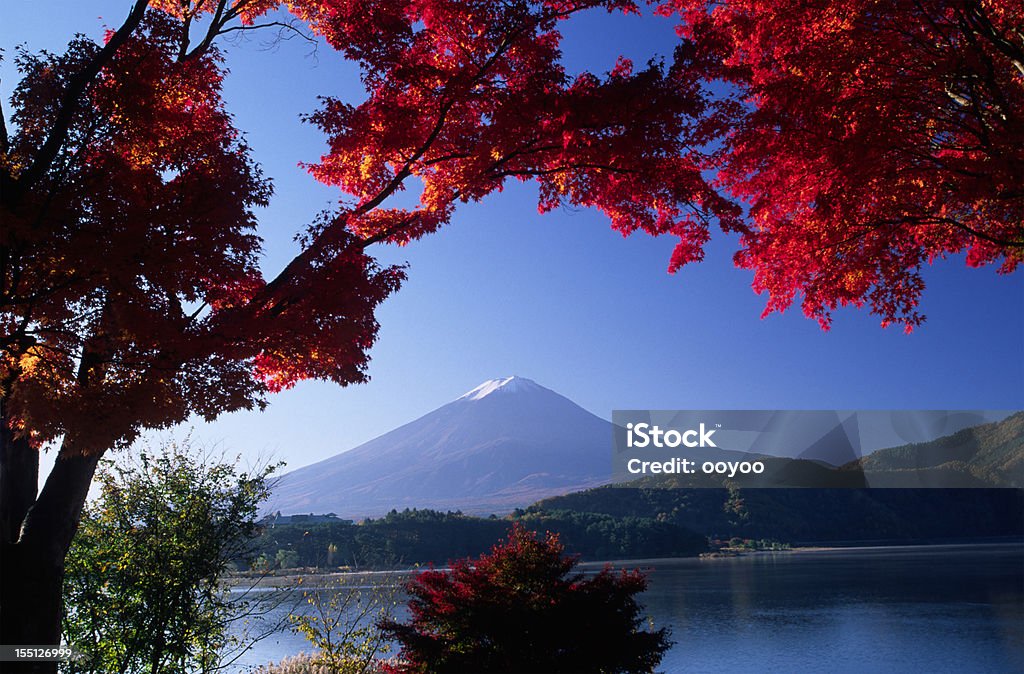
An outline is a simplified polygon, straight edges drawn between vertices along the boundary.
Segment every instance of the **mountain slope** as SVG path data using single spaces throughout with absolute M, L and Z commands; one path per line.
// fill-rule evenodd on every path
M 425 507 L 485 514 L 510 510 L 542 498 L 602 484 L 610 479 L 611 425 L 549 389 L 519 376 L 488 381 L 435 411 L 346 452 L 282 476 L 267 506 L 284 513 L 333 512 L 348 518 L 380 515 L 394 509 Z
M 1006 487 L 1024 487 L 1024 412 L 1018 412 L 1001 421 L 963 429 L 953 434 L 931 441 L 878 450 L 865 457 L 846 465 L 844 469 L 859 470 L 870 476 L 911 471 L 942 473 L 944 484 L 958 484 L 962 482 L 964 486 L 975 486 L 968 483 L 975 480 L 979 485 Z
M 593 513 L 617 517 L 650 518 L 717 537 L 771 538 L 793 543 L 808 542 L 967 540 L 994 537 L 1020 537 L 1024 532 L 1024 478 L 1024 411 L 998 422 L 978 425 L 931 441 L 883 449 L 836 469 L 818 465 L 814 484 L 841 484 L 847 478 L 865 478 L 872 486 L 887 482 L 905 485 L 912 481 L 906 473 L 913 470 L 919 482 L 984 488 L 738 488 L 721 479 L 722 489 L 689 489 L 687 479 L 675 476 L 641 480 L 628 486 L 610 485 L 543 500 L 526 510 L 530 513 Z
M 701 450 L 721 453 L 721 457 L 709 460 L 760 460 L 765 466 L 763 473 L 727 479 L 721 475 L 696 474 L 692 475 L 673 474 L 651 475 L 629 482 L 630 486 L 641 488 L 721 488 L 733 484 L 744 489 L 802 487 L 825 488 L 1024 488 L 1024 412 L 1018 412 L 999 421 L 972 426 L 926 442 L 913 443 L 881 449 L 837 467 L 822 462 L 752 454 L 739 454 L 725 450 Z M 672 457 L 672 449 L 659 453 L 648 450 L 648 454 L 657 461 Z

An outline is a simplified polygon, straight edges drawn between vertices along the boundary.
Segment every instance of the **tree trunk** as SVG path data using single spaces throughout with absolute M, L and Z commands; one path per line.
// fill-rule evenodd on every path
M 0 453 L 0 516 L 4 536 L 0 546 L 0 645 L 53 646 L 60 643 L 63 612 L 62 593 L 64 559 L 78 526 L 80 516 L 99 457 L 78 455 L 66 441 L 41 492 L 34 499 L 38 472 L 38 453 L 25 442 L 14 439 L 5 422 Z M 56 662 L 0 663 L 0 672 L 56 672 Z M 35 454 L 34 462 L 25 452 Z
M 6 411 L 1 408 L 6 403 L 0 398 L 0 543 L 13 543 L 18 540 L 24 519 L 29 509 L 35 501 L 37 495 L 39 452 L 33 448 L 25 437 L 16 437 L 8 427 Z
M 63 558 L 55 559 L 38 546 L 4 543 L 2 551 L 3 561 L 0 576 L 0 642 L 6 645 L 46 646 L 59 644 L 63 611 L 62 600 Z M 57 672 L 57 662 L 7 662 L 0 664 L 0 672 L 11 673 L 44 672 L 53 673 Z

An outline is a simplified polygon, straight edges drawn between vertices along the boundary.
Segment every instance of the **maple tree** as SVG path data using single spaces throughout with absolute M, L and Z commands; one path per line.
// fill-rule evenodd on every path
M 407 583 L 409 618 L 407 622 L 383 621 L 382 628 L 402 645 L 396 664 L 387 667 L 391 672 L 587 672 L 616 673 L 653 671 L 670 645 L 666 628 L 646 630 L 635 595 L 646 589 L 646 579 L 640 571 L 613 572 L 609 567 L 590 577 L 574 571 L 578 560 L 565 554 L 556 534 L 541 537 L 516 523 L 506 539 L 478 558 L 457 560 L 449 570 L 426 570 Z
M 709 221 L 740 214 L 703 179 L 701 146 L 715 134 L 702 120 L 706 94 L 704 83 L 678 62 L 638 69 L 623 59 L 607 74 L 569 76 L 560 64 L 559 23 L 582 10 L 637 11 L 628 1 L 310 0 L 134 0 L 126 20 L 98 43 L 79 35 L 63 54 L 19 52 L 10 128 L 0 127 L 0 316 L 3 338 L 0 360 L 0 560 L 0 642 L 45 644 L 59 641 L 63 563 L 99 458 L 109 449 L 128 446 L 141 430 L 265 404 L 266 395 L 312 377 L 349 385 L 366 377 L 367 353 L 377 334 L 374 310 L 403 281 L 404 269 L 380 266 L 366 249 L 377 243 L 406 243 L 447 223 L 458 203 L 480 199 L 512 179 L 537 181 L 542 211 L 564 203 L 599 208 L 624 235 L 638 230 L 681 237 L 673 265 L 699 258 Z M 342 189 L 347 199 L 299 233 L 302 251 L 274 277 L 262 276 L 256 212 L 271 197 L 271 188 L 226 109 L 220 90 L 226 67 L 217 41 L 227 33 L 276 27 L 305 31 L 360 64 L 367 99 L 355 106 L 330 97 L 307 120 L 325 131 L 329 149 L 309 169 L 315 179 Z M 49 445 L 58 453 L 54 467 L 37 493 L 39 450 Z M 410 184 L 421 190 L 416 207 L 398 208 L 391 197 Z M 268 13 L 286 10 L 294 17 L 285 23 Z
M 886 324 L 895 323 L 910 331 L 924 320 L 917 306 L 924 286 L 920 270 L 936 259 L 963 252 L 970 266 L 995 265 L 1002 274 L 1014 271 L 1024 257 L 1024 4 L 1018 0 L 925 0 L 809 2 L 794 0 L 670 0 L 658 10 L 681 19 L 679 31 L 697 52 L 692 62 L 711 79 L 727 82 L 731 93 L 720 98 L 716 113 L 732 120 L 722 124 L 730 130 L 714 162 L 720 185 L 749 206 L 749 219 L 742 228 L 737 265 L 754 270 L 754 289 L 769 294 L 766 313 L 785 310 L 799 299 L 806 315 L 829 327 L 833 310 L 844 305 L 867 306 Z

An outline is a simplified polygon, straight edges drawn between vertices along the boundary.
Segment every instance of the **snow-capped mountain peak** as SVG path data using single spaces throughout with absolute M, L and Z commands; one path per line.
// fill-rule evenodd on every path
M 543 390 L 543 388 L 530 379 L 518 376 L 511 376 L 503 378 L 488 380 L 461 396 L 456 400 L 476 401 L 497 393 L 518 393 Z
M 610 480 L 611 425 L 552 390 L 523 377 L 507 377 L 486 381 L 461 397 L 360 446 L 282 476 L 267 507 L 287 514 L 332 512 L 350 518 L 382 515 L 393 509 L 411 508 L 456 509 L 476 514 L 504 513 L 547 497 L 604 484 Z

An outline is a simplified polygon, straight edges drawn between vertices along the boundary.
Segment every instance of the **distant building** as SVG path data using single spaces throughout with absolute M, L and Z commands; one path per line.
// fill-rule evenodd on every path
M 307 514 L 283 515 L 278 511 L 275 513 L 267 516 L 260 520 L 260 524 L 272 527 L 277 525 L 294 524 L 309 524 L 329 522 L 347 524 L 354 524 L 353 520 L 339 518 L 335 513 L 319 514 L 315 514 L 311 513 Z

